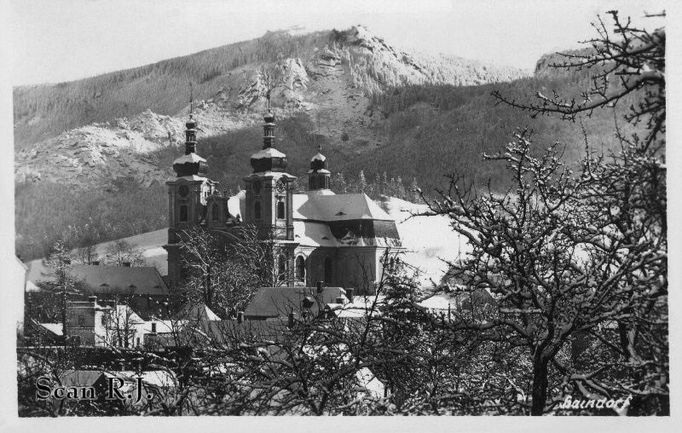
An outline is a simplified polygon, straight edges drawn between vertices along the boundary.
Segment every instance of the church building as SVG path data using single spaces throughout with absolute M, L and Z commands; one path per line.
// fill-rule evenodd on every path
M 269 111 L 264 117 L 264 133 L 262 149 L 252 155 L 250 161 L 252 173 L 243 178 L 246 188 L 233 197 L 227 197 L 218 191 L 218 183 L 208 178 L 208 162 L 196 153 L 196 137 L 197 123 L 191 114 L 186 125 L 186 140 L 185 153 L 174 161 L 173 168 L 178 177 L 168 182 L 169 205 L 168 264 L 169 285 L 176 286 L 182 281 L 178 232 L 195 224 L 218 231 L 227 231 L 239 224 L 252 224 L 257 227 L 261 236 L 273 240 L 276 246 L 274 266 L 284 286 L 314 286 L 321 281 L 330 286 L 353 288 L 357 294 L 371 293 L 384 268 L 395 260 L 395 254 L 402 249 L 395 221 L 364 193 L 335 194 L 330 187 L 330 175 L 327 158 L 319 151 L 311 158 L 306 192 L 295 192 L 296 176 L 287 173 L 287 156 L 275 147 L 275 116 Z

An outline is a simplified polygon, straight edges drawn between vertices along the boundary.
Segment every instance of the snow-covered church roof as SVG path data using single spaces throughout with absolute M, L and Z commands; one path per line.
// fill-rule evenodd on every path
M 293 216 L 295 220 L 308 220 L 328 222 L 336 221 L 357 220 L 371 220 L 394 221 L 391 217 L 376 204 L 373 200 L 363 193 L 339 194 L 315 194 L 305 193 L 303 194 L 294 194 L 293 199 Z

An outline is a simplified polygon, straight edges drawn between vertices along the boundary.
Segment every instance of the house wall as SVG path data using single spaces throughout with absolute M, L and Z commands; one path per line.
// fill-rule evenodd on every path
M 106 333 L 104 313 L 100 308 L 92 305 L 78 305 L 67 308 L 67 337 L 79 337 L 82 345 L 101 346 L 106 345 Z

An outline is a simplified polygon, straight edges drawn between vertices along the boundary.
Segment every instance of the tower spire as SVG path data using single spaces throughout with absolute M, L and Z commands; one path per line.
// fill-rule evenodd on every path
M 193 86 L 190 80 L 189 85 L 190 90 L 189 101 L 190 105 L 189 118 L 186 124 L 186 141 L 185 154 L 188 155 L 196 152 L 196 143 L 197 145 L 196 136 L 197 123 L 193 117 Z
M 191 81 L 189 82 L 190 92 L 190 96 L 189 100 L 190 104 L 189 118 L 192 119 L 193 117 L 193 86 Z
M 186 123 L 186 128 L 185 132 L 186 138 L 184 155 L 178 158 L 174 161 L 173 168 L 179 177 L 194 175 L 205 176 L 208 171 L 208 165 L 205 159 L 196 154 L 196 147 L 197 143 L 196 134 L 198 122 L 193 117 L 193 91 L 192 84 L 190 81 L 190 108 L 189 117 Z
M 270 111 L 269 102 L 269 93 L 268 96 L 268 110 L 264 117 L 264 130 L 263 149 L 274 148 L 275 146 L 275 132 L 274 134 L 275 126 L 275 118 L 274 114 Z

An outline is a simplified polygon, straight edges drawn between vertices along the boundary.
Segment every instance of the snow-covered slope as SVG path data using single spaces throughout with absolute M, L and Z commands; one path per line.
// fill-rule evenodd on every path
M 414 216 L 427 211 L 427 206 L 423 204 L 417 204 L 392 197 L 388 197 L 381 200 L 379 204 L 396 222 L 403 246 L 406 250 L 404 256 L 404 261 L 420 270 L 420 282 L 424 285 L 430 285 L 432 281 L 438 285 L 448 267 L 446 261 L 453 261 L 461 254 L 465 254 L 471 249 L 464 238 L 452 230 L 449 219 L 445 216 Z

